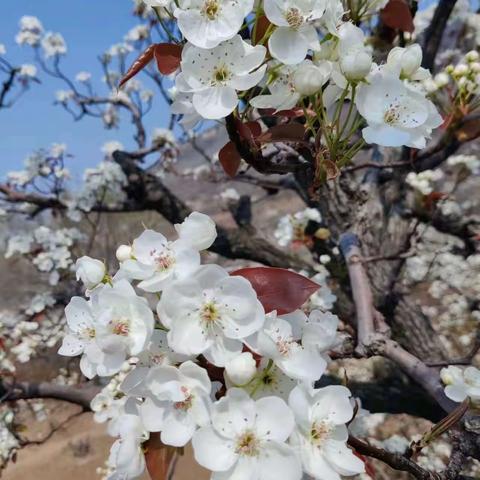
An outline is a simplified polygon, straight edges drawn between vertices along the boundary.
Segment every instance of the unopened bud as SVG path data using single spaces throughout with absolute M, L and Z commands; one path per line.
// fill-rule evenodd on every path
M 256 373 L 256 363 L 251 353 L 249 352 L 243 352 L 225 364 L 225 370 L 228 377 L 234 384 L 239 385 L 243 385 L 249 382 L 253 377 Z
M 317 93 L 322 87 L 328 78 L 320 68 L 312 64 L 303 64 L 298 67 L 293 76 L 293 81 L 296 91 L 302 95 L 308 96 Z
M 349 80 L 360 80 L 365 78 L 370 72 L 372 61 L 370 53 L 362 49 L 353 49 L 340 58 L 340 67 L 345 77 Z
M 128 245 L 121 245 L 117 248 L 116 253 L 116 257 L 119 262 L 123 262 L 131 258 L 132 256 L 132 247 Z

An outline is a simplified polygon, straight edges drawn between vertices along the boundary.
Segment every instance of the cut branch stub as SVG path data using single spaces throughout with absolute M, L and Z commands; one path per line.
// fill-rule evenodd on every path
M 279 315 L 290 313 L 300 308 L 308 299 L 308 298 L 320 288 L 318 284 L 303 276 L 294 272 L 285 269 L 269 267 L 252 267 L 233 271 L 231 275 L 244 277 L 251 283 L 258 297 L 264 308 L 266 313 L 276 310 Z

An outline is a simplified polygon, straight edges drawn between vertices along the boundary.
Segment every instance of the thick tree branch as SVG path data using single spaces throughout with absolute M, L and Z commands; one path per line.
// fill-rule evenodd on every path
M 90 410 L 90 403 L 94 396 L 100 391 L 99 387 L 91 385 L 83 387 L 75 387 L 67 385 L 62 385 L 45 382 L 38 383 L 32 382 L 8 382 L 4 380 L 0 382 L 0 399 L 3 401 L 14 401 L 22 399 L 27 399 L 48 398 L 65 401 L 79 405 L 86 411 Z
M 442 38 L 445 29 L 449 18 L 455 6 L 457 0 L 440 0 L 434 14 L 431 22 L 425 33 L 423 45 L 423 58 L 422 67 L 432 70 L 434 66 L 436 57 Z

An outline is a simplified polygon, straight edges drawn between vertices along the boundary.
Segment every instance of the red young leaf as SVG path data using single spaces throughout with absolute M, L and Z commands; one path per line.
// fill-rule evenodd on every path
M 153 433 L 150 437 L 148 441 L 144 444 L 146 465 L 149 475 L 152 480 L 167 480 L 168 478 L 171 465 L 177 453 L 177 448 L 163 444 L 160 439 L 160 435 L 157 433 Z
M 254 139 L 260 135 L 261 135 L 262 131 L 260 124 L 256 121 L 252 121 L 244 123 L 242 123 L 239 119 L 235 119 L 236 126 L 239 133 L 242 138 L 246 140 L 250 143 L 254 143 Z
M 118 88 L 120 89 L 125 83 L 133 77 L 145 67 L 153 58 L 156 45 L 154 44 L 148 47 L 135 61 L 126 73 L 124 77 L 120 81 Z
M 283 142 L 294 142 L 303 141 L 305 133 L 305 129 L 304 126 L 298 123 L 290 123 L 286 124 L 282 124 L 274 126 L 259 136 L 255 139 L 260 143 Z
M 376 471 L 369 458 L 363 455 L 362 455 L 355 451 L 353 451 L 353 454 L 362 460 L 365 465 L 365 473 L 370 476 L 373 480 L 375 480 L 376 476 Z
M 155 47 L 154 53 L 159 71 L 164 75 L 168 75 L 176 71 L 180 66 L 182 50 L 182 46 L 174 44 L 164 43 L 156 44 Z
M 262 15 L 258 18 L 257 22 L 257 26 L 254 39 L 253 40 L 253 45 L 257 45 L 263 38 L 268 29 L 271 25 L 270 21 L 268 19 L 265 15 Z
M 299 274 L 285 269 L 269 267 L 253 267 L 236 270 L 231 275 L 244 277 L 251 283 L 257 294 L 259 300 L 267 313 L 276 310 L 280 315 L 292 312 L 300 308 L 310 296 L 319 289 L 319 285 Z
M 412 14 L 409 6 L 406 0 L 390 0 L 389 2 L 381 12 L 381 19 L 385 25 L 393 29 L 398 29 L 404 32 L 412 33 L 414 30 L 414 26 Z
M 233 142 L 230 141 L 220 150 L 219 155 L 219 161 L 227 175 L 231 177 L 235 176 L 240 166 L 241 162 L 241 157 Z

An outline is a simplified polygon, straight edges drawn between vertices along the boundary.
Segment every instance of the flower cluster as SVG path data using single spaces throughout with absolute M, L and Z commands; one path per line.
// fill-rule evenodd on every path
M 101 261 L 84 256 L 76 262 L 77 278 L 84 283 L 86 297 L 73 297 L 65 310 L 68 328 L 59 353 L 68 356 L 81 355 L 80 367 L 85 377 L 114 376 L 92 403 L 96 421 L 108 423 L 108 432 L 116 438 L 104 473 L 107 478 L 137 478 L 145 467 L 143 444 L 158 431 L 162 444 L 180 448 L 192 441 L 196 462 L 213 472 L 212 478 L 257 478 L 264 480 L 280 475 L 287 480 L 300 480 L 304 472 L 314 478 L 338 478 L 364 472 L 364 464 L 347 445 L 347 424 L 354 415 L 349 389 L 338 386 L 315 388 L 314 384 L 323 374 L 330 360 L 328 352 L 338 346 L 338 318 L 331 313 L 319 310 L 300 310 L 306 298 L 302 295 L 289 311 L 279 298 L 278 311 L 265 304 L 255 288 L 256 282 L 240 270 L 231 274 L 216 264 L 202 265 L 200 252 L 210 247 L 217 237 L 215 223 L 205 215 L 195 212 L 175 227 L 179 238 L 171 241 L 153 230 L 146 230 L 129 245 L 119 245 L 116 254 L 120 267 L 113 276 Z M 313 293 L 315 284 L 293 272 L 282 271 L 308 284 Z
M 84 239 L 84 235 L 76 228 L 63 228 L 55 230 L 44 226 L 39 226 L 31 233 L 26 233 L 19 235 L 14 235 L 9 238 L 5 255 L 6 258 L 11 258 L 14 254 L 29 255 L 34 266 L 41 272 L 49 273 L 49 283 L 52 285 L 57 285 L 62 274 L 69 271 L 73 263 L 72 255 L 71 249 L 75 246 L 78 241 Z
M 461 402 L 468 398 L 474 403 L 479 403 L 480 399 L 480 371 L 476 368 L 471 366 L 463 370 L 461 368 L 454 366 L 450 366 L 442 369 L 441 374 L 442 380 L 446 386 L 445 389 L 445 393 L 447 397 L 456 402 Z
M 422 148 L 434 129 L 442 123 L 442 119 L 422 87 L 422 82 L 430 78 L 430 73 L 421 67 L 422 51 L 418 43 L 392 49 L 385 64 L 377 65 L 373 60 L 373 52 L 363 31 L 357 25 L 386 5 L 384 0 L 366 0 L 349 2 L 348 16 L 341 0 L 305 0 L 300 3 L 288 0 L 241 1 L 235 0 L 186 0 L 177 2 L 165 1 L 145 1 L 146 6 L 153 8 L 158 15 L 165 13 L 171 18 L 163 25 L 170 37 L 180 33 L 183 46 L 173 92 L 172 112 L 184 116 L 183 120 L 189 128 L 202 119 L 219 120 L 239 111 L 244 119 L 253 108 L 281 110 L 305 107 L 308 99 L 325 135 L 318 136 L 327 147 L 348 141 L 357 128 L 363 126 L 364 142 L 388 146 L 406 146 Z M 351 105 L 349 118 L 339 118 L 343 105 Z M 138 38 L 141 32 L 135 30 L 129 37 Z M 337 126 L 334 135 L 331 126 Z

